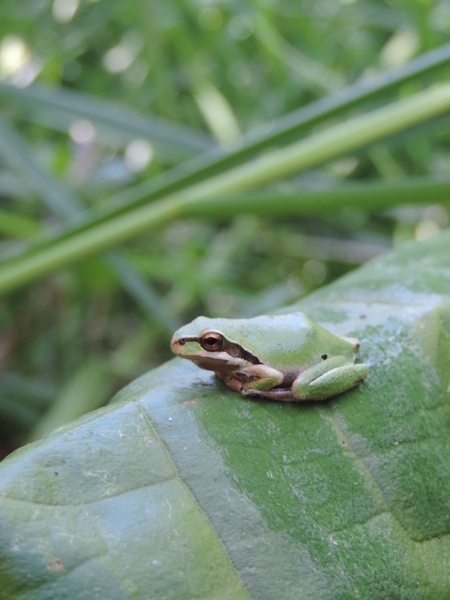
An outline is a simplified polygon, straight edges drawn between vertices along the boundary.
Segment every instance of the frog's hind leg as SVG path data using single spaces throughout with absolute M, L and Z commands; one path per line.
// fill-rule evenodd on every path
M 318 400 L 322 400 L 344 392 L 364 381 L 368 374 L 368 366 L 365 364 L 358 364 L 348 363 L 348 358 L 337 356 L 326 360 L 302 372 L 294 382 L 292 388 L 292 394 L 295 400 L 301 401 Z

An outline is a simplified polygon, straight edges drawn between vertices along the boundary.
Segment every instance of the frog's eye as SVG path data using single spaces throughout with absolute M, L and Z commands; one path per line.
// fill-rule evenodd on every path
M 218 351 L 222 349 L 224 339 L 222 335 L 218 333 L 212 332 L 208 332 L 203 335 L 201 339 L 201 345 L 203 349 L 207 351 L 212 352 Z

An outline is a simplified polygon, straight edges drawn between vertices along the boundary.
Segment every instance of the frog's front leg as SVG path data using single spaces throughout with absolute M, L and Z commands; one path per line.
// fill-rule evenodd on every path
M 240 392 L 241 394 L 250 396 L 257 395 L 276 386 L 281 384 L 284 378 L 281 372 L 271 367 L 262 364 L 258 364 L 243 369 L 233 374 L 222 377 L 229 388 Z
M 294 382 L 292 386 L 292 393 L 294 400 L 323 400 L 348 390 L 360 383 L 368 376 L 368 366 L 365 364 L 356 364 L 350 363 L 347 357 L 336 356 L 328 359 L 307 369 L 300 374 Z

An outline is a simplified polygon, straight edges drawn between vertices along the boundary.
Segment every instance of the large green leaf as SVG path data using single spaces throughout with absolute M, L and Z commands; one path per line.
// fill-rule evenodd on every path
M 295 306 L 334 331 L 361 338 L 361 358 L 370 364 L 369 378 L 362 386 L 328 402 L 289 404 L 246 399 L 224 387 L 214 376 L 178 359 L 170 362 L 126 387 L 109 407 L 99 410 L 14 453 L 0 465 L 0 599 L 139 598 L 371 599 L 446 600 L 450 597 L 450 472 L 449 449 L 450 383 L 450 231 L 427 242 L 407 245 L 319 291 Z

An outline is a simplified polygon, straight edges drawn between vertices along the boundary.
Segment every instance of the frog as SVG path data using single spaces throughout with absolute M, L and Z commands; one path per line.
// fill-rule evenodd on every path
M 265 315 L 244 319 L 212 318 L 201 316 L 174 332 L 171 342 L 171 348 L 175 355 L 191 361 L 199 367 L 211 371 L 231 389 L 245 396 L 289 402 L 325 400 L 347 391 L 363 382 L 368 377 L 368 364 L 354 362 L 360 347 L 359 340 L 334 333 L 316 323 L 301 311 L 289 314 Z

